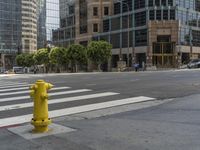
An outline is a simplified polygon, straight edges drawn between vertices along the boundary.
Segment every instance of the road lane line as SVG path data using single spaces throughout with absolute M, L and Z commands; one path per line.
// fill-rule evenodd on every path
M 48 103 L 49 104 L 53 104 L 67 102 L 76 101 L 80 100 L 89 99 L 103 97 L 115 95 L 119 94 L 120 93 L 106 92 L 104 93 L 91 94 L 87 95 L 79 96 L 64 98 L 57 99 L 53 100 L 49 100 Z M 15 109 L 28 108 L 33 106 L 33 102 L 28 102 L 30 103 L 26 103 L 16 104 L 12 105 L 0 106 L 0 111 L 12 110 Z
M 69 94 L 78 93 L 91 91 L 93 90 L 87 89 L 81 89 L 77 90 L 72 90 L 60 92 L 50 93 L 47 95 L 51 96 L 55 96 Z M 21 100 L 30 99 L 30 96 L 18 96 L 20 97 L 16 96 L 15 97 L 5 98 L 0 98 L 0 102 L 4 102 L 13 101 Z
M 25 90 L 27 91 L 22 91 L 12 92 L 0 93 L 0 96 L 5 96 L 19 94 L 26 94 L 30 93 L 30 90 Z M 55 88 L 52 88 L 51 91 L 58 90 L 62 90 L 60 89 L 64 90 L 62 89 L 68 89 L 71 87 L 59 87 Z
M 63 109 L 50 111 L 49 114 L 50 117 L 53 118 L 58 117 L 75 114 L 91 111 L 102 109 L 106 109 L 107 108 L 119 106 L 136 103 L 142 102 L 155 100 L 154 98 L 139 96 L 141 97 L 135 97 L 123 99 L 106 102 L 93 104 L 85 105 L 74 107 Z M 10 126 L 13 125 L 25 123 L 30 122 L 30 121 L 33 116 L 32 114 L 27 114 L 27 115 L 12 117 L 0 119 L 0 127 Z

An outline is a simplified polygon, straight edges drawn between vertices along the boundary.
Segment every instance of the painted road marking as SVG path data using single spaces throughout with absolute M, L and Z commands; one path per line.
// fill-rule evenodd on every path
M 21 87 L 28 87 L 34 84 L 23 84 L 25 85 L 21 84 L 19 85 L 15 85 L 3 86 L 1 87 L 0 85 L 0 89 L 12 88 Z
M 104 93 L 91 94 L 87 95 L 79 96 L 64 98 L 57 99 L 53 100 L 49 100 L 48 103 L 49 104 L 53 104 L 67 102 L 76 101 L 80 100 L 89 99 L 103 97 L 115 95 L 119 94 L 120 93 L 106 92 Z M 16 104 L 12 105 L 0 106 L 0 111 L 4 111 L 8 110 L 19 109 L 24 108 L 33 107 L 33 102 L 29 102 L 31 103 L 26 103 Z
M 28 86 L 33 84 L 23 83 L 10 83 L 8 84 L 0 84 L 0 87 L 1 89 L 6 88 L 15 87 L 24 86 Z
M 77 93 L 86 92 L 93 91 L 90 89 L 81 89 L 77 90 L 72 90 L 60 92 L 50 93 L 47 95 L 51 96 L 55 96 L 69 94 Z M 0 102 L 5 102 L 12 101 L 21 100 L 30 99 L 30 96 L 14 96 L 16 97 L 4 98 L 0 98 Z
M 19 94 L 26 94 L 30 93 L 30 90 L 25 90 L 27 91 L 22 91 L 12 92 L 0 93 L 0 96 L 5 96 Z M 71 87 L 59 87 L 55 88 L 52 88 L 51 91 L 54 90 L 52 91 L 56 90 L 60 90 L 63 89 L 61 90 L 65 89 L 69 89 Z
M 14 88 L 4 89 L 0 89 L 0 92 L 12 91 L 19 90 L 28 90 L 30 88 L 28 87 L 17 87 L 19 88 Z
M 63 109 L 51 111 L 49 112 L 49 116 L 52 118 L 58 117 L 75 114 L 91 111 L 108 108 L 113 107 L 130 104 L 141 102 L 156 100 L 154 98 L 139 96 L 141 97 L 135 97 L 123 99 L 115 100 L 107 102 L 91 104 L 87 105 L 85 105 L 74 107 Z M 27 115 L 12 117 L 0 119 L 0 127 L 10 126 L 13 125 L 25 123 L 30 122 L 30 121 L 33 116 L 32 114 L 27 114 Z

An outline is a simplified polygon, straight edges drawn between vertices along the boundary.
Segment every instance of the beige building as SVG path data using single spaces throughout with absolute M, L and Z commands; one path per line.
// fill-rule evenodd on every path
M 96 33 L 102 32 L 103 18 L 103 17 L 110 16 L 112 12 L 111 11 L 112 4 L 112 0 L 76 0 L 75 5 L 75 24 L 76 28 L 75 37 L 75 42 L 77 43 L 81 43 L 85 44 L 89 42 Z
M 21 47 L 22 49 L 22 53 L 32 53 L 36 51 L 37 49 L 37 16 L 36 12 L 37 8 L 37 0 L 22 0 L 22 36 L 22 43 Z
M 59 29 L 53 32 L 53 36 L 54 44 L 67 47 L 70 43 L 79 43 L 83 45 L 87 45 L 89 41 L 91 41 L 93 36 L 101 32 L 102 32 L 103 20 L 104 17 L 109 16 L 112 14 L 111 9 L 113 1 L 114 0 L 76 0 L 72 1 L 68 0 L 61 0 L 60 3 L 61 24 Z

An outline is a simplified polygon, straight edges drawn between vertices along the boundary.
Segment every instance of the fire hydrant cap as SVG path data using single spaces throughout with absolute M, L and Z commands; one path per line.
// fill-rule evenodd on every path
M 44 82 L 44 80 L 37 80 L 37 82 Z

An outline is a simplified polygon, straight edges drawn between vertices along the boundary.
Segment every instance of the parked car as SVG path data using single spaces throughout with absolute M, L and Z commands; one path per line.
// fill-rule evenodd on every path
M 195 60 L 191 60 L 187 65 L 187 66 L 189 69 L 194 68 L 200 68 L 200 59 L 193 59 Z

